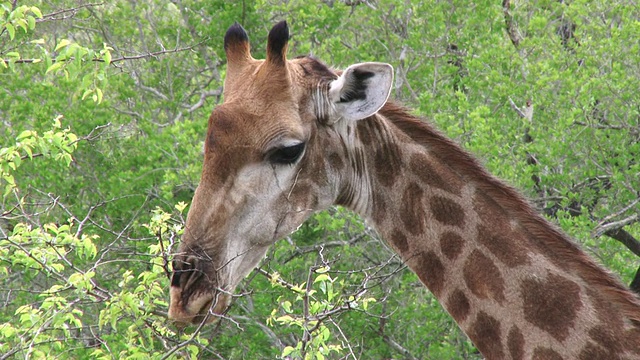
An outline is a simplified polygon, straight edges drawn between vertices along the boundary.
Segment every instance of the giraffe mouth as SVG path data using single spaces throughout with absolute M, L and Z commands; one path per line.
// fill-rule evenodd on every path
M 179 328 L 184 328 L 190 324 L 197 325 L 203 325 L 216 322 L 225 314 L 231 302 L 231 297 L 227 294 L 217 291 L 213 293 L 205 294 L 189 299 L 186 303 L 176 299 L 181 299 L 180 294 L 180 289 L 171 287 L 171 298 L 168 315 L 169 319 Z

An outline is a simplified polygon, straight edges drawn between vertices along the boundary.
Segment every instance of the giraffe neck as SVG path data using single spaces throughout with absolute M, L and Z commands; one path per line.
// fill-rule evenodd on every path
M 388 103 L 377 116 L 361 121 L 357 127 L 357 139 L 367 151 L 361 151 L 367 174 L 367 188 L 368 208 L 360 211 L 371 220 L 384 238 L 438 299 L 487 359 L 519 358 L 586 358 L 596 356 L 608 358 L 640 358 L 640 301 L 621 284 L 587 257 L 573 242 L 532 210 L 519 194 L 490 175 L 471 157 L 458 146 L 394 105 Z

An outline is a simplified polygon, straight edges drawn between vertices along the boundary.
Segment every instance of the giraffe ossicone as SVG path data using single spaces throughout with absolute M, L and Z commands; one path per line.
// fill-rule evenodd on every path
M 488 173 L 474 158 L 427 123 L 387 99 L 393 82 L 393 71 L 389 64 L 373 63 L 354 64 L 343 71 L 332 70 L 316 59 L 308 56 L 286 59 L 289 31 L 285 21 L 274 26 L 268 36 L 266 60 L 256 60 L 251 56 L 248 36 L 238 23 L 230 27 L 223 41 L 228 63 L 223 103 L 214 109 L 209 119 L 202 175 L 188 214 L 184 234 L 174 259 L 170 293 L 169 317 L 178 324 L 212 322 L 227 310 L 236 286 L 261 261 L 270 245 L 292 232 L 315 211 L 342 204 L 367 219 L 432 292 L 487 359 L 640 359 L 640 299 L 588 256 L 571 239 L 535 212 L 519 193 Z

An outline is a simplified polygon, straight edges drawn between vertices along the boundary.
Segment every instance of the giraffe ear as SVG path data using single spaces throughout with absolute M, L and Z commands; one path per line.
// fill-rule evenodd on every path
M 348 120 L 360 120 L 375 114 L 386 102 L 389 96 L 393 80 L 393 69 L 391 65 L 384 63 L 379 63 L 369 62 L 351 65 L 341 74 L 339 78 L 333 81 L 330 86 L 329 93 L 330 101 L 334 104 L 338 117 Z

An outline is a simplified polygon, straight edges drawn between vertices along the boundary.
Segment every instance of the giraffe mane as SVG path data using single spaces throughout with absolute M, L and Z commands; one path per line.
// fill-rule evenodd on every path
M 540 215 L 518 191 L 492 175 L 473 157 L 453 141 L 444 136 L 437 130 L 424 121 L 410 113 L 407 109 L 392 102 L 388 102 L 379 112 L 400 130 L 416 142 L 429 149 L 431 154 L 437 158 L 442 164 L 446 164 L 463 179 L 473 182 L 486 197 L 502 209 L 508 209 L 508 213 L 530 233 L 529 239 L 548 256 L 553 256 L 550 260 L 560 267 L 567 267 L 588 283 L 604 294 L 607 299 L 616 305 L 620 312 L 640 329 L 640 298 L 632 292 L 608 271 L 601 267 L 593 260 L 568 236 Z

